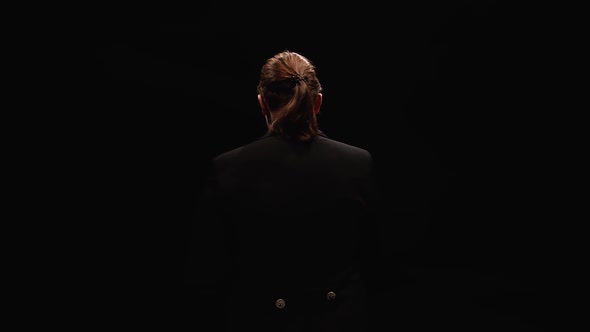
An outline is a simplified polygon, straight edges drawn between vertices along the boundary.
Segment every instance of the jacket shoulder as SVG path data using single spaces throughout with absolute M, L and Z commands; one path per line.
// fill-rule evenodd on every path
M 372 159 L 372 154 L 366 149 L 337 140 L 329 138 L 324 136 L 320 136 L 317 141 L 322 145 L 328 148 L 336 153 L 340 153 L 344 155 L 348 155 L 352 157 L 364 159 Z

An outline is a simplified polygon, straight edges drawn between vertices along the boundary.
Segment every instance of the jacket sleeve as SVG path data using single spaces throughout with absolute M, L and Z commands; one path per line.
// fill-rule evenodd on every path
M 229 273 L 229 263 L 225 225 L 223 221 L 223 201 L 220 195 L 218 177 L 215 167 L 211 167 L 196 200 L 192 221 L 192 232 L 189 240 L 187 258 L 185 263 L 184 278 L 186 308 L 194 313 L 198 313 L 208 320 L 214 317 L 221 319 L 223 315 L 225 294 L 223 293 L 225 281 Z

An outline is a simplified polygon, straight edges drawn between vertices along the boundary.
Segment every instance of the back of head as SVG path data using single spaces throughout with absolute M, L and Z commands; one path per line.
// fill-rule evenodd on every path
M 272 116 L 273 120 L 268 129 L 268 134 L 276 134 L 300 141 L 306 142 L 317 136 L 319 132 L 316 114 L 316 102 L 321 90 L 321 86 L 316 74 L 316 69 L 309 59 L 295 52 L 283 51 L 268 59 L 261 69 L 259 83 L 257 89 Z

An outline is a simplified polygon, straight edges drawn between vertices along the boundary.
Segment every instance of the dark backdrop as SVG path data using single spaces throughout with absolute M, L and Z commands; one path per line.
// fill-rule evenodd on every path
M 538 124 L 551 125 L 534 111 L 542 104 L 544 70 L 538 70 L 539 35 L 527 25 L 526 14 L 494 1 L 424 1 L 385 5 L 368 2 L 362 4 L 306 5 L 259 1 L 255 4 L 203 3 L 192 10 L 191 20 L 177 23 L 159 16 L 111 15 L 84 23 L 87 28 L 84 38 L 92 44 L 80 67 L 80 109 L 75 150 L 84 152 L 79 179 L 80 192 L 81 220 L 90 225 L 81 242 L 94 238 L 89 255 L 83 258 L 90 268 L 80 273 L 81 280 L 91 280 L 97 296 L 111 299 L 113 307 L 107 314 L 123 317 L 139 310 L 138 320 L 158 319 L 161 308 L 181 308 L 176 296 L 182 292 L 182 274 L 196 198 L 210 157 L 263 135 L 265 127 L 256 99 L 258 72 L 266 58 L 285 49 L 301 52 L 316 63 L 325 94 L 319 125 L 330 137 L 371 150 L 377 160 L 384 199 L 406 217 L 403 223 L 384 215 L 388 254 L 392 267 L 403 270 L 403 283 L 390 294 L 396 305 L 383 304 L 384 321 L 423 329 L 446 327 L 474 331 L 541 330 L 547 319 L 545 262 L 551 251 L 543 236 L 549 233 L 539 218 L 552 214 L 550 184 L 544 164 L 548 139 Z M 217 319 L 205 311 L 198 319 Z

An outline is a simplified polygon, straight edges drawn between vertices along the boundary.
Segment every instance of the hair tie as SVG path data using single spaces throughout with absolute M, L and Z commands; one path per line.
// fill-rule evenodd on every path
M 305 79 L 298 74 L 294 75 L 293 74 L 289 80 L 291 82 L 291 86 L 294 87 L 295 85 L 299 85 L 300 82 L 304 80 Z

